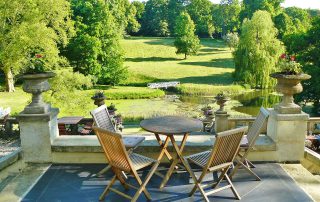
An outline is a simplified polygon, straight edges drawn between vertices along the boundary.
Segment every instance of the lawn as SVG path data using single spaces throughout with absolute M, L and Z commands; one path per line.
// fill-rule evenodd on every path
M 215 94 L 220 91 L 220 89 L 233 93 L 243 89 L 243 87 L 239 85 L 235 85 L 233 82 L 232 74 L 234 70 L 234 64 L 231 51 L 225 44 L 223 41 L 211 39 L 201 39 L 201 47 L 199 53 L 194 56 L 189 56 L 187 60 L 183 60 L 184 56 L 175 54 L 176 48 L 173 46 L 174 38 L 154 38 L 136 37 L 122 40 L 121 44 L 125 51 L 126 59 L 126 66 L 128 66 L 130 73 L 129 77 L 124 83 L 125 85 L 146 86 L 147 82 L 168 81 L 181 81 L 181 93 L 202 95 Z
M 122 40 L 121 44 L 125 52 L 126 60 L 125 64 L 129 70 L 129 78 L 122 84 L 125 86 L 95 86 L 92 90 L 74 91 L 58 100 L 52 100 L 49 93 L 45 93 L 45 100 L 51 100 L 53 106 L 60 109 L 59 117 L 66 116 L 74 116 L 78 115 L 89 117 L 89 111 L 94 108 L 93 102 L 90 98 L 97 90 L 103 90 L 108 99 L 106 104 L 115 103 L 119 113 L 125 117 L 127 121 L 134 121 L 143 118 L 157 115 L 176 114 L 186 114 L 189 116 L 196 116 L 200 114 L 203 103 L 188 102 L 184 98 L 183 102 L 162 98 L 165 94 L 163 90 L 150 89 L 146 87 L 147 83 L 161 81 L 180 81 L 181 84 L 177 91 L 189 96 L 214 95 L 221 91 L 233 93 L 238 93 L 244 90 L 244 87 L 234 84 L 232 76 L 234 69 L 234 65 L 231 52 L 221 40 L 207 39 L 202 39 L 199 53 L 194 56 L 189 56 L 187 60 L 183 60 L 184 55 L 176 55 L 173 45 L 174 38 L 143 38 L 137 37 Z M 24 106 L 30 101 L 30 96 L 22 91 L 21 87 L 17 87 L 17 92 L 8 94 L 4 92 L 0 92 L 1 99 L 0 106 L 12 108 L 12 114 L 16 114 L 23 110 Z M 237 105 L 237 101 L 229 104 L 230 106 Z

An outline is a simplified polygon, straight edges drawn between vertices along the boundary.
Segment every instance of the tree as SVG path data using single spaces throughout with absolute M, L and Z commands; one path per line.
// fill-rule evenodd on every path
M 230 50 L 233 48 L 235 49 L 238 46 L 239 42 L 239 38 L 237 33 L 227 33 L 229 34 L 225 35 L 224 39 L 228 46 L 229 46 Z
M 131 12 L 127 10 L 130 10 L 130 4 L 129 0 L 105 0 L 105 3 L 108 7 L 109 12 L 111 12 L 111 14 L 118 29 L 123 33 L 125 30 L 128 24 L 128 18 L 130 18 L 128 15 L 132 14 L 132 10 Z
M 140 24 L 142 24 L 142 18 L 145 11 L 145 3 L 143 2 L 138 1 L 134 1 L 131 3 L 136 9 L 136 15 L 135 17 L 139 23 Z
M 243 6 L 243 8 L 240 14 L 240 20 L 241 22 L 246 18 L 250 19 L 257 10 L 263 10 L 268 11 L 271 15 L 273 18 L 282 12 L 281 3 L 285 2 L 283 1 L 285 0 L 243 0 L 242 4 Z
M 320 103 L 320 82 L 319 78 L 320 74 L 320 59 L 319 55 L 320 51 L 320 16 L 314 18 L 311 28 L 305 33 L 300 33 L 300 35 L 296 37 L 294 44 L 298 44 L 298 48 L 294 49 L 289 49 L 289 51 L 294 53 L 297 57 L 298 62 L 302 64 L 304 72 L 311 74 L 312 78 L 303 83 L 304 90 L 299 96 L 300 100 L 311 101 L 313 102 L 317 109 L 319 109 Z
M 0 27 L 0 67 L 4 72 L 6 76 L 6 90 L 10 92 L 14 92 L 14 75 L 18 74 L 26 69 L 28 64 L 35 53 L 40 53 L 45 56 L 44 65 L 46 69 L 56 68 L 63 59 L 59 55 L 59 51 L 58 47 L 65 46 L 68 42 L 69 38 L 73 33 L 73 24 L 69 17 L 71 12 L 69 2 L 65 0 L 48 1 L 34 0 L 25 1 L 23 0 L 2 0 L 0 3 L 0 22 L 2 23 Z
M 144 35 L 155 36 L 167 36 L 169 32 L 168 27 L 168 0 L 150 0 L 146 2 L 145 11 L 143 17 L 143 21 L 142 26 L 143 30 L 142 31 Z
M 177 49 L 176 53 L 179 54 L 185 54 L 185 59 L 187 59 L 187 55 L 191 55 L 196 54 L 200 47 L 200 41 L 196 35 L 194 34 L 195 30 L 195 26 L 188 13 L 184 12 L 182 12 L 178 17 L 176 21 L 175 33 L 176 37 L 174 44 Z
M 270 15 L 267 11 L 256 11 L 253 16 L 251 20 L 244 20 L 241 31 L 242 30 L 238 47 L 234 52 L 235 66 L 235 76 L 236 80 L 249 84 L 253 87 L 260 88 L 267 88 L 273 85 L 275 83 L 270 79 L 269 74 L 276 71 L 276 64 L 278 61 L 280 55 L 284 52 L 284 48 L 281 42 L 276 38 L 277 34 L 277 29 L 275 28 Z
M 293 34 L 296 30 L 293 23 L 291 18 L 284 12 L 276 16 L 274 20 L 276 28 L 278 29 L 279 33 L 279 35 L 278 35 L 280 39 L 283 39 L 284 36 L 289 34 Z
M 173 36 L 174 33 L 175 25 L 177 17 L 181 14 L 180 13 L 184 11 L 185 10 L 185 6 L 187 2 L 186 1 L 188 0 L 169 0 L 168 5 L 168 23 L 170 32 Z
M 99 83 L 115 85 L 123 79 L 125 79 L 127 74 L 127 70 L 124 66 L 123 52 L 120 46 L 119 41 L 122 35 L 121 31 L 123 27 L 118 27 L 109 6 L 105 2 L 104 0 L 72 0 L 73 19 L 75 20 L 76 31 L 77 35 L 70 42 L 64 53 L 74 67 L 74 70 L 86 75 L 91 75 L 95 76 Z
M 136 16 L 137 14 L 137 10 L 134 4 L 130 4 L 130 5 L 127 10 L 127 23 L 126 32 L 129 34 L 133 34 L 137 33 L 140 29 L 141 26 L 137 20 Z
M 296 29 L 295 32 L 305 32 L 310 28 L 311 22 L 311 17 L 308 12 L 307 10 L 295 7 L 290 7 L 285 9 L 285 13 L 290 17 L 295 28 Z
M 214 28 L 212 16 L 211 12 L 212 4 L 209 0 L 190 0 L 190 2 L 187 6 L 187 10 L 195 24 L 196 28 L 196 31 L 197 35 L 202 36 L 207 36 L 211 37 L 214 31 Z
M 221 33 L 222 37 L 228 33 L 238 31 L 240 24 L 239 16 L 241 9 L 241 8 L 240 4 L 238 0 L 221 0 L 219 5 L 216 6 L 213 10 L 213 18 L 215 23 L 216 30 L 218 29 Z

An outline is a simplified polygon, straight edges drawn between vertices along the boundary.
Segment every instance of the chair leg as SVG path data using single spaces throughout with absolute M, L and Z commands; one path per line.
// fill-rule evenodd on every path
M 156 162 L 155 162 L 145 179 L 143 183 L 142 182 L 140 178 L 137 174 L 138 173 L 134 172 L 134 175 L 140 186 L 140 188 L 139 188 L 134 196 L 131 201 L 134 202 L 136 201 L 141 193 L 142 192 L 144 192 L 145 195 L 148 200 L 151 200 L 151 196 L 149 192 L 147 191 L 146 186 L 149 181 L 155 172 L 160 162 L 158 161 Z
M 114 183 L 117 178 L 117 177 L 115 174 L 114 176 L 103 192 L 100 196 L 99 199 L 99 201 L 103 201 L 104 200 L 106 195 L 109 191 L 110 188 Z
M 222 171 L 220 175 L 220 176 L 217 181 L 212 187 L 213 189 L 217 187 L 221 182 L 224 178 L 229 169 L 229 167 L 228 167 L 223 170 Z
M 233 184 L 227 174 L 225 174 L 225 177 L 228 182 L 231 186 L 231 189 L 233 193 L 238 200 L 241 200 L 241 198 L 237 191 L 236 190 Z
M 107 172 L 107 171 L 111 169 L 111 166 L 109 165 L 107 166 L 96 174 L 99 175 L 97 176 L 102 175 Z

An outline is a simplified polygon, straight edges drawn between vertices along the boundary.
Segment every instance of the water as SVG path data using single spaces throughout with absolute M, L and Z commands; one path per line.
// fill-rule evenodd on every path
M 243 105 L 241 106 L 237 106 L 232 108 L 233 110 L 250 115 L 255 116 L 257 115 L 261 106 L 265 107 L 266 108 L 272 108 L 273 106 L 281 101 L 281 96 L 271 90 L 258 90 L 251 92 L 234 96 L 233 95 L 232 99 L 237 100 Z
M 256 90 L 254 91 L 234 96 L 231 97 L 231 99 L 239 102 L 240 104 L 231 108 L 231 110 L 245 114 L 253 116 L 257 115 L 261 106 L 268 108 L 273 107 L 273 106 L 281 101 L 281 97 L 278 94 L 271 90 Z M 212 103 L 214 99 L 213 97 L 187 96 L 182 96 L 178 99 L 184 103 L 199 105 L 204 105 L 210 103 Z

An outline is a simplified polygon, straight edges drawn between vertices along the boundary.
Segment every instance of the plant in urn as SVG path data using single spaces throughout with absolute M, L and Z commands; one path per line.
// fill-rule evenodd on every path
M 276 88 L 277 91 L 283 94 L 281 103 L 277 104 L 274 108 L 278 113 L 283 114 L 297 114 L 301 113 L 301 107 L 294 103 L 293 95 L 300 93 L 304 90 L 301 84 L 301 81 L 306 80 L 311 78 L 311 76 L 307 74 L 302 73 L 301 69 L 301 65 L 295 61 L 295 57 L 286 55 L 287 54 L 282 54 L 278 65 L 281 71 L 276 73 L 270 74 L 271 77 L 277 79 L 277 83 Z
M 222 93 L 217 94 L 214 98 L 215 98 L 217 103 L 220 107 L 216 112 L 217 113 L 228 113 L 224 111 L 224 107 L 226 102 L 230 100 L 230 98 L 228 96 L 221 92 Z
M 43 102 L 42 97 L 42 93 L 47 91 L 51 88 L 49 84 L 48 79 L 54 77 L 56 73 L 50 72 L 46 72 L 45 69 L 45 58 L 43 55 L 39 54 L 35 54 L 34 57 L 30 58 L 29 61 L 27 70 L 21 78 L 24 80 L 23 85 L 23 90 L 28 93 L 32 93 L 32 102 L 28 105 L 25 108 L 22 113 L 27 114 L 41 114 L 48 113 L 50 109 L 50 105 L 46 103 Z

